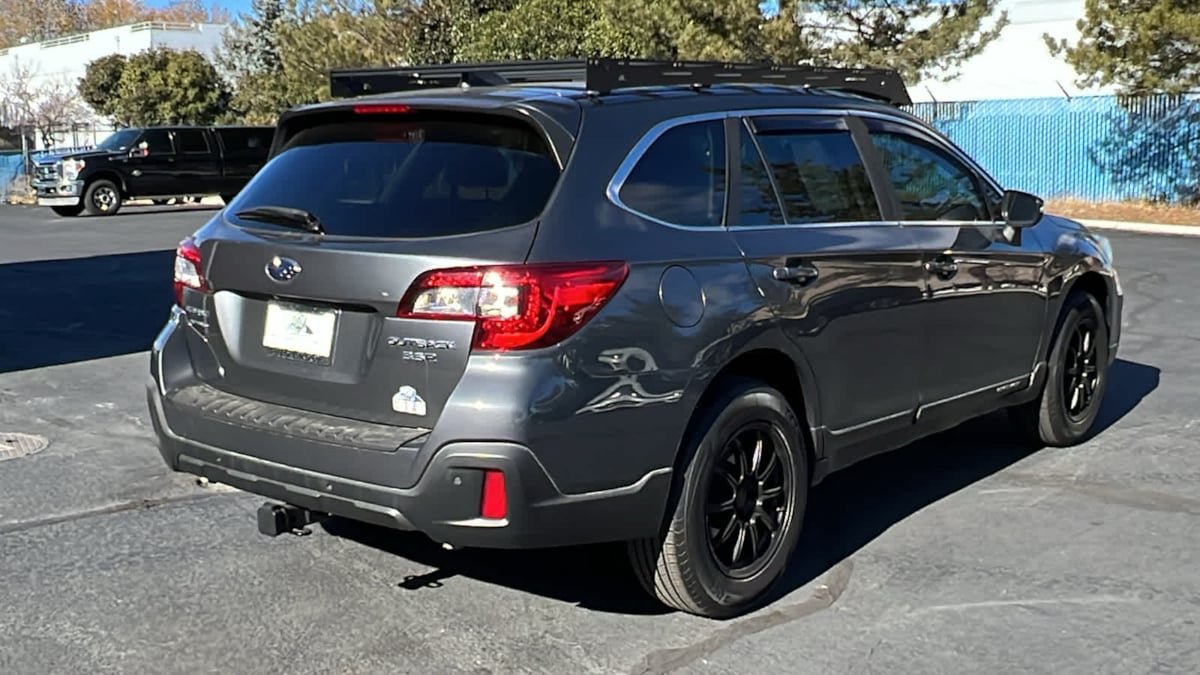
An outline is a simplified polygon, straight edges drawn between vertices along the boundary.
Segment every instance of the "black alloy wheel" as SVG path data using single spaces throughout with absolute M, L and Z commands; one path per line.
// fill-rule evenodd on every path
M 779 438 L 780 430 L 776 427 L 761 422 L 748 425 L 730 437 L 713 467 L 706 500 L 706 525 L 708 529 L 711 552 L 721 571 L 733 578 L 746 578 L 754 575 L 772 558 L 780 542 L 779 532 L 790 516 L 787 498 L 791 491 L 794 471 L 789 453 L 779 451 L 786 444 Z
M 751 611 L 769 600 L 784 577 L 790 559 L 798 543 L 808 497 L 808 439 L 790 402 L 775 388 L 759 380 L 730 376 L 712 384 L 716 394 L 701 406 L 686 438 L 675 476 L 675 483 L 658 536 L 629 542 L 629 556 L 641 585 L 664 604 L 675 609 L 710 618 L 730 618 Z
M 1096 317 L 1089 315 L 1084 317 L 1077 323 L 1068 340 L 1065 356 L 1065 375 L 1062 379 L 1062 396 L 1067 417 L 1074 422 L 1078 422 L 1085 418 L 1093 403 L 1098 389 L 1100 376 L 1098 360 Z

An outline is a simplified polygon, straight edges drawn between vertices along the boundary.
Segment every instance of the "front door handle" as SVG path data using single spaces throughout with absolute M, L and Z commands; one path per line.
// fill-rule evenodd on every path
M 819 275 L 819 271 L 815 266 L 805 263 L 797 263 L 773 268 L 772 273 L 773 278 L 780 281 L 799 283 L 806 283 L 814 279 Z
M 958 272 L 958 265 L 957 261 L 946 258 L 939 258 L 927 262 L 923 265 L 926 271 L 939 277 L 945 279 L 952 277 Z

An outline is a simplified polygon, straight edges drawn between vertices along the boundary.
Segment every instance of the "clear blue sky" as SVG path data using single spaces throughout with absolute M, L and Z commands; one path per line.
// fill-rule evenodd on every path
M 218 5 L 228 11 L 233 18 L 236 18 L 238 14 L 248 11 L 252 0 L 202 0 L 206 6 Z M 147 4 L 153 7 L 161 7 L 169 4 L 171 0 L 146 0 Z

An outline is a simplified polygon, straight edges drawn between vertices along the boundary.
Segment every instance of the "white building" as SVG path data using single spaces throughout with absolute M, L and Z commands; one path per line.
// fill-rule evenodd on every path
M 1078 73 L 1060 56 L 1052 56 L 1045 42 L 1044 35 L 1067 39 L 1072 45 L 1080 36 L 1075 23 L 1084 16 L 1084 0 L 1001 0 L 997 11 L 1007 11 L 1009 23 L 1001 32 L 999 37 L 977 56 L 962 64 L 958 77 L 948 82 L 933 80 L 909 84 L 909 92 L 914 101 L 967 101 L 971 100 L 1041 98 L 1113 93 L 1111 88 L 1082 90 L 1075 86 Z
M 114 54 L 131 55 L 153 48 L 164 47 L 183 50 L 193 49 L 211 58 L 221 43 L 228 24 L 144 22 L 124 26 L 57 38 L 41 42 L 24 44 L 0 50 L 0 79 L 10 78 L 19 73 L 29 75 L 28 91 L 35 91 L 49 84 L 57 84 L 74 89 L 79 79 L 85 74 L 88 63 L 102 57 Z M 0 101 L 0 125 L 4 125 L 6 121 L 6 101 Z

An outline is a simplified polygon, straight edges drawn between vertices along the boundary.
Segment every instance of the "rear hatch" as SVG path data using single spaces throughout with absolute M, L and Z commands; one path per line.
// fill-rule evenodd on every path
M 495 113 L 419 112 L 395 106 L 359 109 L 355 115 L 327 116 L 278 142 L 277 153 L 199 237 L 194 247 L 185 241 L 177 261 L 177 289 L 194 329 L 190 341 L 194 368 L 213 390 L 315 414 L 323 428 L 339 423 L 405 428 L 413 442 L 434 425 L 465 369 L 474 342 L 489 339 L 476 313 L 488 310 L 509 317 L 503 292 L 485 289 L 480 267 L 522 263 L 533 241 L 537 220 L 558 180 L 559 169 L 541 132 L 521 120 Z M 375 482 L 404 485 L 408 476 L 349 476 Z M 370 473 L 372 463 L 355 462 L 346 473 Z

